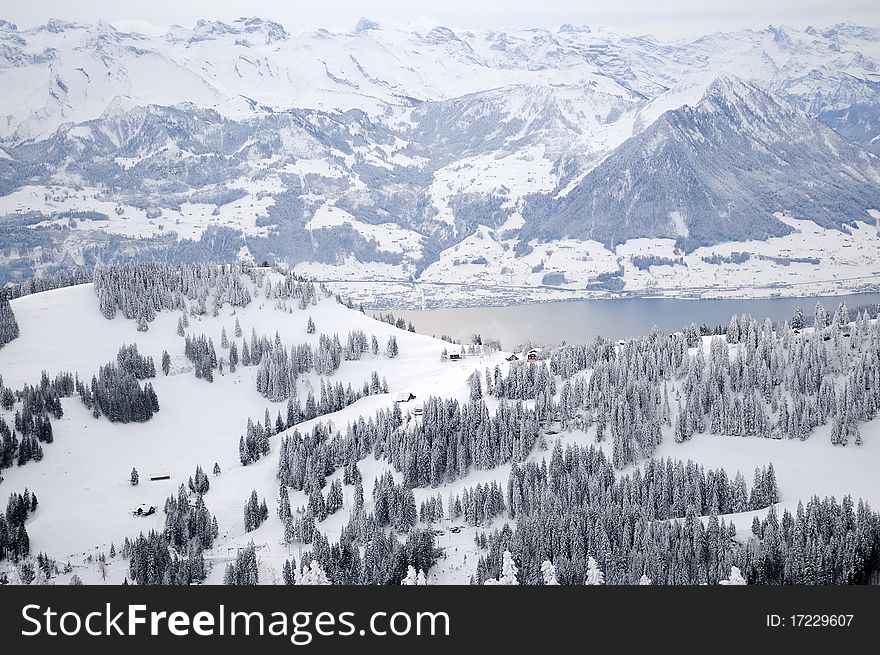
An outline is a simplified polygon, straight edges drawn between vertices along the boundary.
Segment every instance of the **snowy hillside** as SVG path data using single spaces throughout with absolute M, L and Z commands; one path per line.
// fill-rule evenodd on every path
M 879 504 L 880 421 L 876 418 L 880 368 L 880 332 L 877 322 L 841 309 L 816 310 L 814 326 L 800 314 L 778 326 L 735 316 L 725 336 L 700 338 L 694 330 L 619 343 L 572 345 L 539 354 L 539 362 L 513 361 L 490 345 L 456 346 L 371 317 L 330 297 L 321 288 L 275 269 L 153 266 L 103 270 L 94 283 L 21 296 L 0 306 L 0 492 L 28 495 L 25 510 L 12 503 L 0 528 L 0 575 L 16 583 L 32 576 L 64 584 L 74 575 L 87 582 L 219 582 L 241 574 L 253 541 L 260 583 L 282 582 L 285 567 L 317 560 L 333 582 L 399 582 L 409 565 L 425 570 L 429 584 L 479 582 L 499 575 L 502 550 L 513 551 L 524 583 L 539 579 L 541 559 L 553 559 L 561 582 L 582 581 L 587 555 L 597 557 L 610 583 L 634 583 L 646 572 L 656 583 L 717 581 L 736 563 L 751 582 L 794 580 L 803 570 L 772 568 L 775 547 L 814 563 L 820 538 L 831 550 L 807 581 L 856 582 L 875 571 L 880 519 L 858 503 Z M 658 541 L 681 539 L 681 524 L 707 538 L 709 560 L 683 561 L 681 551 L 665 560 L 616 533 L 621 516 L 637 532 L 650 529 Z M 807 516 L 843 511 L 843 522 L 804 546 L 787 531 L 774 542 L 786 509 L 799 521 L 812 495 L 834 496 L 844 509 L 810 503 Z M 553 539 L 536 552 L 529 545 L 537 532 L 559 529 L 588 552 L 572 552 Z M 141 388 L 150 385 L 158 399 L 158 412 L 128 419 Z M 834 530 L 857 530 L 866 550 L 837 554 Z M 147 548 L 175 563 L 140 565 Z M 717 542 L 719 523 L 736 538 Z M 557 511 L 576 519 L 562 527 Z M 118 351 L 136 343 L 137 356 Z M 132 514 L 153 506 L 149 516 Z
M 535 234 L 559 235 L 613 244 L 644 236 L 679 239 L 691 249 L 723 240 L 757 240 L 789 234 L 790 229 L 766 210 L 799 207 L 798 213 L 825 228 L 849 224 L 856 215 L 868 219 L 865 209 L 880 203 L 877 192 L 880 175 L 880 160 L 790 104 L 738 79 L 720 76 L 711 83 L 702 97 L 694 104 L 665 112 L 648 128 L 625 143 L 554 204 L 545 209 L 547 222 L 526 221 Z
M 877 222 L 880 121 L 880 30 L 847 24 L 800 31 L 778 25 L 673 42 L 580 26 L 474 32 L 429 24 L 386 26 L 364 19 L 350 32 L 296 32 L 269 19 L 243 18 L 230 23 L 203 21 L 155 37 L 123 32 L 106 23 L 90 25 L 54 21 L 27 31 L 0 20 L 0 195 L 0 283 L 100 264 L 159 259 L 172 262 L 233 261 L 241 255 L 288 264 L 324 280 L 357 282 L 344 290 L 377 304 L 391 304 L 397 288 L 364 282 L 423 283 L 428 304 L 461 304 L 463 294 L 431 287 L 439 272 L 508 300 L 533 300 L 538 268 L 579 240 L 572 269 L 538 274 L 542 297 L 646 291 L 624 255 L 622 274 L 608 285 L 627 240 L 651 239 L 649 254 L 657 255 L 673 240 L 677 259 L 705 246 L 744 251 L 746 243 L 773 240 L 775 259 L 796 248 L 796 233 L 774 215 L 784 213 L 837 235 Z M 820 285 L 790 288 L 785 267 L 769 265 L 730 286 L 791 295 L 816 292 L 833 277 L 821 263 L 811 263 L 808 276 Z M 663 279 L 678 296 L 699 292 L 680 266 Z M 839 293 L 877 285 L 873 272 L 844 283 Z M 842 266 L 862 267 L 851 249 L 831 254 Z M 711 278 L 728 273 L 712 263 Z

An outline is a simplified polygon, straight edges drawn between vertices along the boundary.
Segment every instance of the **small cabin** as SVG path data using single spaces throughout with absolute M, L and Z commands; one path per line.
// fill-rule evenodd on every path
M 163 474 L 155 474 L 150 476 L 150 481 L 158 481 L 169 480 L 171 479 L 171 475 L 162 473 Z
M 541 355 L 540 351 L 536 349 L 533 349 L 527 352 L 527 361 L 532 362 L 538 361 L 541 359 Z
M 514 354 L 510 354 L 509 356 L 504 359 L 509 362 L 518 361 L 519 358 Z
M 448 357 L 450 361 L 459 361 L 463 360 L 463 355 L 460 353 L 451 353 Z
M 156 510 L 155 506 L 143 503 L 139 505 L 132 511 L 133 515 L 143 517 L 149 516 L 155 514 Z
M 424 411 L 423 407 L 416 407 L 413 412 L 414 416 L 423 416 L 424 412 Z
M 406 403 L 416 399 L 416 396 L 410 392 L 401 392 L 396 396 L 395 401 L 397 403 Z

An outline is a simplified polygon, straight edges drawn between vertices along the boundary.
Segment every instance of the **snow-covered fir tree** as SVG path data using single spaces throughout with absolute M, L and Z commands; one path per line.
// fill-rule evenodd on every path
M 605 584 L 605 579 L 604 572 L 599 568 L 598 564 L 594 558 L 590 556 L 587 563 L 587 572 L 584 583 L 586 585 L 592 586 Z

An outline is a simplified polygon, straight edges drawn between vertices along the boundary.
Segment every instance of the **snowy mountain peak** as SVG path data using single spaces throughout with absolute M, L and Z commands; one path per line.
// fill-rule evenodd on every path
M 107 106 L 100 119 L 110 119 L 115 118 L 130 112 L 139 106 L 130 96 L 122 95 L 118 95 L 113 98 Z
M 585 26 L 472 31 L 446 27 L 429 18 L 401 24 L 360 19 L 353 32 L 309 31 L 290 36 L 282 25 L 256 16 L 224 21 L 203 20 L 159 34 L 136 34 L 104 24 L 82 25 L 58 22 L 20 33 L 7 22 L 0 27 L 0 142 L 17 167 L 0 157 L 0 187 L 8 212 L 39 207 L 16 192 L 28 186 L 51 186 L 74 177 L 93 190 L 75 206 L 112 214 L 116 204 L 164 210 L 179 240 L 193 239 L 218 226 L 254 239 L 253 256 L 315 262 L 301 230 L 308 224 L 329 241 L 320 251 L 386 267 L 395 273 L 425 270 L 485 226 L 498 229 L 499 246 L 572 237 L 612 246 L 633 238 L 689 239 L 688 246 L 784 235 L 790 228 L 771 216 L 778 208 L 835 230 L 879 204 L 876 164 L 864 151 L 880 152 L 880 33 L 848 24 L 806 33 L 782 26 L 714 34 L 686 42 L 620 35 Z M 146 220 L 136 227 L 126 219 L 110 216 L 111 232 L 145 239 L 163 228 Z M 71 207 L 47 199 L 46 215 Z M 276 227 L 284 238 L 268 239 Z
M 717 75 L 707 87 L 702 100 L 712 100 L 725 103 L 737 102 L 760 90 L 755 85 L 727 72 L 722 72 Z
M 358 34 L 366 32 L 373 30 L 379 30 L 381 29 L 380 25 L 376 22 L 369 19 L 365 17 L 361 17 L 355 27 L 353 33 Z
M 442 42 L 455 41 L 459 40 L 454 31 L 446 27 L 440 26 L 435 26 L 428 31 L 426 38 L 431 41 L 438 42 Z
M 829 228 L 842 228 L 866 217 L 865 208 L 880 203 L 876 180 L 880 178 L 880 164 L 877 159 L 783 99 L 751 83 L 727 74 L 715 77 L 699 102 L 668 110 L 653 123 L 616 149 L 561 199 L 526 217 L 526 235 L 562 235 L 577 239 L 592 238 L 611 245 L 639 236 L 679 239 L 683 249 L 730 240 L 785 236 L 791 229 L 772 214 L 785 210 Z
M 766 28 L 767 32 L 772 35 L 775 43 L 781 48 L 786 49 L 792 47 L 792 39 L 789 33 L 796 31 L 785 26 L 775 26 L 771 25 Z
M 820 32 L 823 37 L 831 39 L 853 39 L 875 41 L 880 39 L 880 28 L 859 25 L 851 22 L 843 22 L 831 26 L 825 29 Z
M 240 28 L 244 32 L 250 34 L 259 34 L 265 37 L 267 45 L 268 44 L 289 39 L 289 34 L 281 24 L 273 21 L 257 17 L 242 17 L 233 22 L 233 25 Z
M 558 31 L 561 33 L 591 33 L 592 31 L 591 27 L 587 25 L 576 26 L 570 23 L 565 23 L 560 26 Z
M 48 32 L 54 34 L 60 34 L 72 31 L 85 31 L 89 30 L 90 25 L 59 19 L 53 19 L 48 20 L 44 25 L 39 26 L 32 31 L 37 32 Z
M 241 17 L 229 23 L 200 19 L 192 29 L 176 26 L 172 26 L 165 38 L 171 42 L 184 42 L 190 44 L 230 37 L 236 39 L 243 37 L 250 39 L 255 39 L 257 43 L 267 45 L 288 39 L 289 35 L 283 26 L 276 22 L 256 17 Z

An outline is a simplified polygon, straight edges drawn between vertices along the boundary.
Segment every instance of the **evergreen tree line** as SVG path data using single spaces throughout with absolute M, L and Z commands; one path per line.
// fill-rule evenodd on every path
M 21 407 L 15 411 L 13 429 L 0 416 L 0 471 L 16 463 L 20 466 L 32 461 L 40 461 L 43 456 L 42 443 L 52 443 L 54 439 L 51 418 L 60 419 L 63 415 L 63 409 L 59 398 L 73 394 L 75 384 L 74 377 L 69 373 L 60 373 L 52 382 L 44 370 L 38 386 L 25 385 L 21 390 L 15 392 L 4 386 L 0 376 L 0 406 L 7 411 L 13 410 L 17 402 L 21 402 Z
M 140 355 L 137 345 L 135 344 L 128 346 L 123 345 L 117 355 L 117 365 L 120 371 L 133 377 L 138 380 L 145 380 L 156 376 L 156 368 L 152 357 L 145 357 Z
M 37 429 L 42 428 L 45 432 L 45 425 L 51 426 L 48 422 L 44 423 L 40 420 L 40 424 L 35 426 L 34 432 L 22 436 L 20 442 L 15 431 L 10 429 L 4 420 L 0 416 L 0 437 L 2 437 L 2 444 L 0 444 L 0 469 L 10 467 L 15 463 L 20 467 L 31 461 L 40 461 L 43 457 L 43 450 L 37 435 Z
M 286 419 L 279 410 L 273 425 L 268 407 L 263 422 L 248 420 L 246 432 L 240 439 L 239 447 L 240 459 L 243 465 L 247 465 L 258 460 L 270 450 L 269 438 L 305 421 L 308 421 L 320 416 L 338 411 L 367 395 L 387 393 L 387 382 L 384 378 L 380 381 L 377 371 L 373 371 L 369 381 L 365 381 L 361 390 L 354 390 L 350 384 L 345 388 L 339 381 L 335 385 L 320 379 L 320 402 L 316 402 L 314 394 L 310 388 L 304 408 L 300 403 L 298 398 L 289 398 L 286 408 Z
M 531 362 L 515 361 L 510 364 L 507 375 L 502 375 L 501 366 L 496 366 L 492 375 L 486 370 L 486 393 L 497 398 L 502 398 L 519 400 L 536 399 L 541 393 L 547 393 L 552 398 L 556 393 L 556 380 L 544 362 Z
M 393 533 L 387 535 L 381 528 L 371 533 L 366 541 L 355 542 L 349 529 L 344 528 L 338 543 L 328 548 L 326 538 L 317 539 L 309 556 L 318 561 L 332 584 L 397 585 L 404 579 L 410 566 L 417 570 L 429 570 L 435 563 L 441 552 L 436 546 L 433 531 L 415 528 L 409 531 L 405 540 L 402 544 Z M 356 543 L 365 544 L 363 557 L 360 556 Z M 305 555 L 302 560 L 308 561 Z
M 138 381 L 155 375 L 155 367 L 152 358 L 141 357 L 136 346 L 123 346 L 118 353 L 116 364 L 111 363 L 100 369 L 98 377 L 92 377 L 92 383 L 88 388 L 75 376 L 68 372 L 59 373 L 51 381 L 46 371 L 42 372 L 38 386 L 25 385 L 21 390 L 15 392 L 4 386 L 0 376 L 0 406 L 7 411 L 15 410 L 14 429 L 10 428 L 0 416 L 0 471 L 16 463 L 21 466 L 31 461 L 40 461 L 43 456 L 42 443 L 51 444 L 54 440 L 51 419 L 59 420 L 63 415 L 61 399 L 77 393 L 96 418 L 104 413 L 112 422 L 147 421 L 158 409 L 158 398 L 149 382 L 142 390 Z M 21 408 L 15 408 L 16 403 L 21 403 Z
M 77 381 L 77 390 L 85 406 L 92 411 L 94 417 L 106 416 L 113 423 L 148 422 L 159 409 L 158 398 L 150 382 L 142 386 L 136 376 L 122 369 L 113 362 L 99 368 L 98 376 L 93 376 L 89 387 Z
M 821 327 L 805 334 L 785 323 L 775 329 L 769 320 L 760 325 L 747 315 L 733 317 L 724 337 L 713 338 L 707 356 L 702 347 L 689 350 L 695 336 L 682 333 L 665 336 L 654 330 L 647 336 L 618 345 L 599 339 L 589 344 L 563 346 L 551 352 L 548 364 L 551 375 L 539 374 L 545 363 L 513 364 L 505 377 L 499 367 L 486 377 L 487 392 L 500 397 L 534 397 L 541 421 L 558 420 L 563 427 L 587 429 L 595 423 L 597 440 L 603 440 L 608 432 L 613 440 L 613 461 L 618 468 L 651 456 L 662 437 L 662 426 L 672 427 L 676 441 L 686 441 L 696 433 L 708 431 L 725 435 L 805 439 L 818 426 L 831 422 L 833 444 L 861 443 L 858 424 L 875 418 L 880 401 L 880 328 L 864 311 L 853 321 L 844 303 L 830 319 L 819 304 L 813 322 Z M 554 403 L 556 374 L 564 380 Z M 579 373 L 592 368 L 590 376 Z
M 683 333 L 665 337 L 654 331 L 650 336 L 620 346 L 600 341 L 587 346 L 567 347 L 553 353 L 549 367 L 561 370 L 564 380 L 558 406 L 549 410 L 566 425 L 597 423 L 597 435 L 601 440 L 609 428 L 614 440 L 612 460 L 616 467 L 652 454 L 661 437 L 661 425 L 670 425 L 669 390 L 678 395 L 707 398 L 690 390 L 709 387 L 704 380 L 720 377 L 725 387 L 749 400 L 729 404 L 747 417 L 742 426 L 760 426 L 760 422 L 748 418 L 753 404 L 745 370 L 762 342 L 759 337 L 724 359 L 724 339 L 716 340 L 707 362 L 701 348 L 690 354 Z M 404 474 L 404 484 L 411 487 L 437 485 L 473 468 L 491 468 L 506 461 L 523 459 L 540 438 L 541 408 L 531 411 L 502 401 L 495 416 L 490 418 L 481 401 L 473 400 L 463 406 L 452 400 L 428 399 L 423 420 L 404 424 L 399 409 L 378 413 L 375 418 L 349 425 L 345 438 L 337 433 L 332 440 L 323 428 L 315 435 L 295 435 L 282 447 L 278 475 L 293 488 L 305 488 L 313 481 L 320 483 L 333 470 L 372 453 L 385 458 Z M 792 359 L 778 385 L 758 386 L 756 393 L 769 392 L 796 378 L 802 386 L 807 376 L 796 370 L 811 359 L 800 355 L 810 347 L 832 360 L 835 338 L 825 341 L 823 335 L 799 338 L 791 332 L 774 340 L 777 348 Z M 876 341 L 877 328 L 862 320 L 851 327 L 849 349 L 863 352 L 856 361 L 854 388 L 864 379 L 873 380 L 877 349 L 869 346 Z M 541 364 L 517 366 L 518 372 L 503 379 L 499 388 L 515 387 L 512 381 L 528 381 L 530 369 L 538 380 Z M 736 425 L 721 399 L 714 407 L 716 416 L 727 416 L 726 425 Z M 593 367 L 592 376 L 574 375 L 578 366 Z M 765 349 L 774 332 L 763 330 Z M 551 375 L 543 373 L 549 396 Z M 472 385 L 472 399 L 480 394 L 476 384 Z M 595 411 L 582 413 L 576 408 L 585 406 Z M 719 431 L 724 431 L 725 421 L 719 419 Z M 743 427 L 745 435 L 756 428 Z M 495 392 L 495 378 L 489 391 Z M 687 415 L 684 408 L 677 418 Z M 799 388 L 791 381 L 789 389 Z
M 822 326 L 807 334 L 799 334 L 786 323 L 781 332 L 774 332 L 768 320 L 761 326 L 747 317 L 733 318 L 727 334 L 727 342 L 736 348 L 732 358 L 722 339 L 714 339 L 707 359 L 699 349 L 692 359 L 682 382 L 682 415 L 676 425 L 676 439 L 685 440 L 708 427 L 714 433 L 782 438 L 806 439 L 816 427 L 832 422 L 832 444 L 861 443 L 858 423 L 874 419 L 880 404 L 880 327 L 863 313 L 852 322 L 845 304 L 841 303 L 832 318 L 827 318 L 821 305 L 817 305 L 814 325 Z
M 306 544 L 311 543 L 315 533 L 315 525 L 317 521 L 322 521 L 343 507 L 344 499 L 341 482 L 337 480 L 330 485 L 326 500 L 319 488 L 314 488 L 309 495 L 308 504 L 295 512 L 291 509 L 287 487 L 280 485 L 277 509 L 279 519 L 284 527 L 285 543 L 301 542 Z M 361 508 L 363 503 L 363 490 L 359 483 L 354 495 Z
M 387 471 L 376 478 L 372 494 L 374 505 L 373 513 L 379 526 L 390 526 L 395 530 L 402 533 L 406 532 L 416 525 L 418 518 L 416 502 L 412 489 L 396 483 L 391 472 Z
M 603 503 L 605 494 L 610 494 L 613 503 L 621 503 L 620 498 L 628 497 L 630 503 L 639 504 L 648 520 L 666 520 L 684 517 L 689 506 L 700 516 L 730 514 L 763 509 L 779 501 L 779 492 L 773 465 L 756 469 L 751 489 L 747 486 L 744 476 L 739 471 L 731 480 L 723 469 L 707 471 L 689 460 L 685 463 L 662 458 L 648 460 L 642 468 L 637 468 L 627 477 L 617 482 L 610 478 L 602 489 L 598 501 Z M 508 480 L 507 497 L 510 518 L 514 519 L 533 512 L 540 504 L 547 484 L 551 494 L 574 493 L 573 489 L 565 489 L 566 483 L 578 484 L 570 478 L 580 476 L 579 480 L 584 486 L 594 482 L 591 476 L 608 476 L 609 472 L 605 458 L 597 458 L 590 449 L 569 446 L 564 451 L 557 440 L 548 465 L 530 462 L 522 466 L 514 465 Z M 577 493 L 590 495 L 586 486 Z
M 258 339 L 252 330 L 250 348 L 243 342 L 241 361 L 243 366 L 257 365 L 256 390 L 273 402 L 285 400 L 295 396 L 298 376 L 313 370 L 320 375 L 330 375 L 338 369 L 343 359 L 350 360 L 360 359 L 362 353 L 367 352 L 368 342 L 365 333 L 356 330 L 348 333 L 347 344 L 343 349 L 338 335 L 329 336 L 321 333 L 316 347 L 306 343 L 293 346 L 288 350 L 282 343 L 278 334 L 272 342 L 264 337 Z M 391 358 L 398 354 L 396 339 L 391 336 L 386 348 L 386 355 Z M 373 335 L 373 354 L 378 356 L 378 343 Z M 376 384 L 372 384 L 372 393 L 377 393 Z
M 285 565 L 283 580 L 285 584 L 317 584 L 306 573 L 316 568 L 324 572 L 327 582 L 336 585 L 398 585 L 406 577 L 409 567 L 426 571 L 435 563 L 441 552 L 436 546 L 433 531 L 416 528 L 410 530 L 402 544 L 394 532 L 388 533 L 379 527 L 375 521 L 370 521 L 367 535 L 359 537 L 350 523 L 342 529 L 339 541 L 331 545 L 321 532 L 316 531 L 311 550 L 302 555 L 303 574 L 297 578 L 295 561 Z
M 123 556 L 129 559 L 129 574 L 133 583 L 143 585 L 188 585 L 203 581 L 207 575 L 202 549 L 193 547 L 182 554 L 171 549 L 168 539 L 164 533 L 151 530 L 146 536 L 142 533 L 132 541 L 126 539 L 123 549 Z
M 188 486 L 191 493 L 201 495 L 206 494 L 210 488 L 210 483 L 209 479 L 200 466 L 197 465 L 194 476 L 190 476 L 188 483 Z M 216 465 L 218 470 L 219 469 L 218 465 Z
M 14 340 L 19 336 L 19 328 L 13 311 L 6 293 L 4 290 L 0 290 L 0 348 Z
M 420 421 L 408 421 L 404 426 L 398 412 L 392 412 L 391 421 L 383 423 L 386 429 L 382 431 L 379 423 L 366 423 L 363 430 L 372 445 L 372 450 L 377 458 L 386 458 L 403 476 L 403 483 L 408 487 L 436 486 L 465 475 L 471 470 L 488 470 L 505 463 L 523 461 L 542 438 L 540 427 L 540 408 L 528 409 L 521 399 L 512 404 L 502 399 L 493 415 L 483 399 L 460 403 L 454 399 L 431 397 L 423 404 L 423 415 Z
M 344 497 L 342 489 L 342 484 L 340 480 L 336 480 L 331 483 L 325 500 L 323 495 L 319 489 L 313 489 L 309 497 L 308 509 L 316 521 L 322 521 L 343 507 Z
M 187 311 L 187 299 L 193 303 L 192 311 L 197 314 L 206 314 L 209 295 L 216 315 L 225 303 L 239 308 L 248 305 L 252 299 L 242 276 L 253 272 L 245 262 L 228 265 L 200 264 L 186 265 L 177 267 L 156 262 L 128 264 L 121 266 L 100 267 L 95 270 L 93 279 L 95 292 L 98 297 L 100 310 L 106 318 L 113 319 L 119 310 L 126 319 L 138 320 L 138 329 L 145 330 L 158 312 L 165 310 Z
M 810 552 L 810 563 L 798 570 L 809 572 L 800 579 L 841 584 L 866 581 L 880 564 L 880 518 L 860 501 L 858 512 L 852 512 L 852 500 L 845 498 L 842 506 L 832 499 L 814 499 L 794 517 L 783 518 L 783 529 L 777 529 L 778 520 L 772 503 L 765 519 L 752 528 L 758 536 L 744 545 L 732 539 L 736 532 L 734 525 L 718 519 L 718 512 L 740 510 L 774 502 L 778 495 L 771 466 L 758 471 L 747 502 L 741 475 L 737 474 L 732 485 L 722 470 L 705 473 L 692 463 L 648 462 L 645 468 L 619 477 L 601 450 L 576 446 L 566 448 L 563 456 L 555 449 L 549 465 L 530 463 L 512 470 L 508 487 L 508 508 L 517 521 L 515 531 L 506 526 L 486 539 L 487 553 L 480 558 L 473 580 L 480 584 L 501 574 L 502 552 L 509 550 L 520 564 L 519 579 L 525 584 L 542 584 L 542 561 L 552 561 L 559 584 L 581 584 L 587 575 L 590 556 L 599 562 L 609 584 L 637 584 L 643 575 L 659 584 L 716 584 L 726 578 L 732 566 L 737 566 L 751 583 L 785 584 L 798 578 L 796 558 L 786 565 L 791 549 L 806 559 Z
M 248 500 L 245 504 L 243 512 L 245 532 L 250 532 L 258 528 L 269 516 L 268 508 L 265 499 L 260 503 L 256 490 L 253 490 Z
M 227 564 L 224 574 L 224 585 L 257 585 L 259 582 L 258 562 L 253 541 L 246 546 L 237 551 L 235 561 Z M 289 561 L 286 561 L 286 565 L 289 565 Z
M 404 330 L 410 332 L 416 332 L 415 327 L 411 321 L 409 322 L 405 321 L 402 317 L 395 317 L 392 313 L 388 312 L 384 313 L 373 314 L 372 318 L 394 326 L 401 330 Z
M 213 341 L 203 334 L 192 338 L 188 334 L 185 338 L 185 342 L 184 355 L 194 364 L 194 371 L 196 378 L 205 380 L 208 382 L 213 382 L 213 370 L 218 367 L 218 360 Z M 233 370 L 234 364 L 231 364 L 230 369 Z
M 37 509 L 38 501 L 36 496 L 25 489 L 22 494 L 14 493 L 9 497 L 5 514 L 0 514 L 0 561 L 7 559 L 15 561 L 28 556 L 30 552 L 30 541 L 25 527 L 25 523 L 29 515 Z
M 309 306 L 315 306 L 320 297 L 328 297 L 331 293 L 322 285 L 317 286 L 312 282 L 303 277 L 288 271 L 283 273 L 282 279 L 274 283 L 268 278 L 263 281 L 265 297 L 284 301 L 290 299 L 297 300 L 299 309 L 304 310 Z
M 174 495 L 167 497 L 164 508 L 165 514 L 165 535 L 171 547 L 180 552 L 210 549 L 218 533 L 218 526 L 216 520 L 211 514 L 205 505 L 202 493 L 196 492 L 192 501 L 186 487 L 180 484 L 176 498 Z
M 390 410 L 382 409 L 366 420 L 362 417 L 348 425 L 344 436 L 338 431 L 331 437 L 330 427 L 319 423 L 303 435 L 296 429 L 282 440 L 279 453 L 278 478 L 287 486 L 310 493 L 313 486 L 323 487 L 325 478 L 338 468 L 349 466 L 372 453 L 379 459 L 385 459 L 403 474 L 403 485 L 409 488 L 439 485 L 465 475 L 472 469 L 486 470 L 511 461 L 523 461 L 542 437 L 536 410 L 527 409 L 522 400 L 512 404 L 502 399 L 495 414 L 491 416 L 484 400 L 472 401 L 463 404 L 456 400 L 431 397 L 423 405 L 423 415 L 420 420 L 405 419 L 398 403 Z
M 129 571 L 132 581 L 137 584 L 162 585 L 187 585 L 204 580 L 206 573 L 203 551 L 211 548 L 219 532 L 219 525 L 204 503 L 203 494 L 207 492 L 209 484 L 201 467 L 197 467 L 195 476 L 189 479 L 192 498 L 184 485 L 180 485 L 176 496 L 170 495 L 165 503 L 165 529 L 160 533 L 151 530 L 146 536 L 142 533 L 133 541 L 126 538 L 122 551 L 123 557 L 130 558 Z
M 480 483 L 473 487 L 464 489 L 460 495 L 449 496 L 449 519 L 460 519 L 471 526 L 479 526 L 503 514 L 506 509 L 506 505 L 502 488 L 494 479 L 491 483 L 484 484 Z M 442 503 L 438 503 L 436 510 L 440 520 L 443 516 Z M 439 495 L 436 500 L 440 501 Z
M 69 273 L 62 271 L 49 276 L 43 276 L 36 278 L 31 278 L 18 283 L 5 286 L 5 295 L 10 300 L 41 292 L 89 283 L 93 281 L 93 272 L 88 269 L 79 268 Z
M 431 496 L 420 504 L 419 513 L 419 520 L 423 523 L 437 523 L 443 520 L 444 516 L 444 511 L 442 498 L 439 493 L 437 496 Z M 454 507 L 454 499 L 450 494 L 450 508 Z
M 249 417 L 246 430 L 246 434 L 240 437 L 239 449 L 240 461 L 244 467 L 258 460 L 263 456 L 269 453 L 270 449 L 269 438 L 271 436 L 272 426 L 271 422 L 266 422 L 269 425 L 268 432 L 259 421 L 255 425 Z
M 410 566 L 426 571 L 435 563 L 441 552 L 436 546 L 433 532 L 416 528 L 409 529 L 405 542 L 400 542 L 395 532 L 389 532 L 382 527 L 373 513 L 365 514 L 363 507 L 363 490 L 359 481 L 355 488 L 354 507 L 347 525 L 343 527 L 338 542 L 331 545 L 324 534 L 315 528 L 314 511 L 321 512 L 313 493 L 308 507 L 291 512 L 286 487 L 280 486 L 278 509 L 279 518 L 285 523 L 285 537 L 288 543 L 298 542 L 313 545 L 302 557 L 302 572 L 297 568 L 295 560 L 285 562 L 282 581 L 286 584 L 356 584 L 375 585 L 398 584 L 405 577 Z M 248 545 L 227 569 L 224 579 L 225 584 L 255 584 L 258 580 L 258 560 Z M 326 507 L 342 506 L 342 486 L 337 479 L 331 486 L 325 503 Z M 395 490 L 384 482 L 376 495 L 389 498 L 401 492 L 399 487 Z M 255 492 L 248 503 L 253 511 Z
M 866 584 L 875 577 L 880 566 L 880 515 L 871 511 L 869 505 L 860 499 L 856 505 L 848 494 L 839 504 L 833 497 L 820 500 L 817 496 L 812 497 L 805 506 L 799 502 L 794 514 L 785 509 L 780 522 L 773 506 L 764 518 L 752 526 L 755 537 L 737 551 L 735 558 L 748 582 L 759 584 L 834 585 Z

